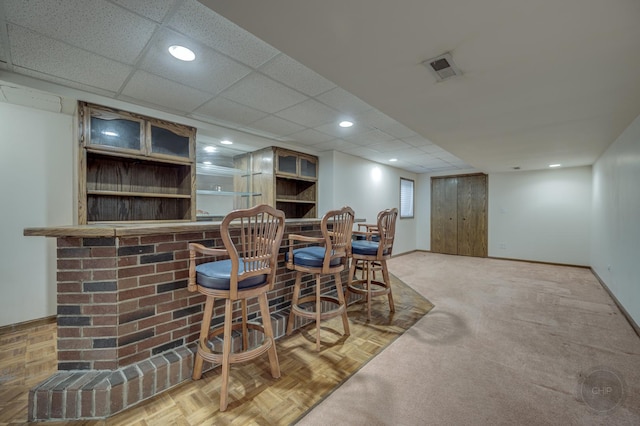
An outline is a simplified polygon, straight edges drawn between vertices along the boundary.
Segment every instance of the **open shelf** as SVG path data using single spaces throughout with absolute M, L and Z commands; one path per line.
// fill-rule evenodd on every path
M 102 222 L 170 221 L 195 220 L 195 167 L 194 162 L 195 128 L 93 104 L 79 102 L 78 112 L 81 129 L 79 204 L 78 218 L 80 224 Z

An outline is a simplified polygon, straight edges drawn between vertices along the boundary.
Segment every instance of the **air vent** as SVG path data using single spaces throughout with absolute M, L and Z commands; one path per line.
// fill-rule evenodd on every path
M 437 81 L 442 81 L 462 74 L 453 61 L 451 54 L 449 52 L 434 58 L 423 61 L 422 64 L 433 74 Z

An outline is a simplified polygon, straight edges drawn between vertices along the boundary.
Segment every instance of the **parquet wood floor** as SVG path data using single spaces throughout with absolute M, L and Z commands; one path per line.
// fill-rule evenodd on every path
M 206 372 L 200 381 L 188 381 L 108 419 L 46 423 L 52 425 L 228 425 L 286 425 L 294 423 L 429 311 L 434 306 L 398 279 L 392 277 L 396 313 L 390 314 L 386 297 L 374 299 L 372 318 L 368 323 L 365 303 L 356 303 L 348 308 L 351 336 L 342 336 L 342 323 L 339 317 L 322 323 L 322 347 L 320 352 L 315 352 L 315 324 L 310 325 L 276 341 L 282 376 L 278 379 L 271 378 L 267 357 L 231 367 L 228 410 L 219 412 L 219 391 L 221 379 L 219 368 Z M 26 424 L 29 389 L 52 374 L 56 368 L 55 343 L 56 327 L 52 324 L 21 331 L 0 335 L 0 425 Z

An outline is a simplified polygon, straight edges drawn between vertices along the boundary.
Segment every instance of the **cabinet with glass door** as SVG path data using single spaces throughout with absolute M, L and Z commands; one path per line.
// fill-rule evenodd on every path
M 103 222 L 177 221 L 195 221 L 195 146 L 196 128 L 84 102 L 79 102 L 78 108 L 81 146 L 79 161 L 79 197 L 78 220 L 80 224 Z

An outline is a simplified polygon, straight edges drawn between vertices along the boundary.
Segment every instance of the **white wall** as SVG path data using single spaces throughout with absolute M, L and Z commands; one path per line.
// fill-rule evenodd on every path
M 591 197 L 591 167 L 579 167 L 541 171 L 499 173 L 489 174 L 488 187 L 488 256 L 496 257 L 588 266 L 589 262 L 589 248 Z M 431 175 L 422 175 L 418 177 L 418 201 L 417 209 L 426 214 L 417 217 L 417 248 L 421 250 L 430 250 L 430 205 Z
M 591 266 L 637 324 L 640 324 L 640 115 L 622 134 L 595 163 L 593 169 L 593 195 L 591 257 Z
M 73 149 L 73 120 L 71 116 L 0 102 L 0 192 L 2 199 L 0 206 L 0 286 L 2 293 L 0 300 L 0 326 L 46 317 L 56 313 L 56 239 L 23 236 L 23 228 L 72 224 L 74 219 L 73 181 L 76 165 Z
M 578 167 L 539 171 L 499 173 L 489 174 L 488 256 L 585 266 L 589 265 L 590 222 L 591 200 L 591 167 Z
M 415 174 L 338 152 L 321 154 L 319 179 L 320 181 L 318 209 L 320 217 L 326 211 L 347 205 L 353 208 L 357 218 L 363 218 L 368 223 L 375 223 L 379 211 L 395 207 L 399 209 L 400 177 L 416 180 Z M 416 246 L 415 219 L 402 219 L 398 218 L 396 224 L 396 237 L 394 243 L 394 255 L 414 250 Z M 419 212 L 416 205 L 414 215 L 419 215 L 425 212 Z

